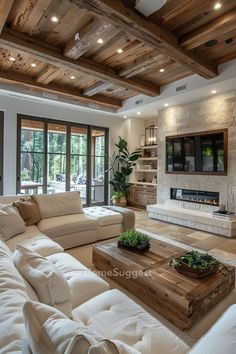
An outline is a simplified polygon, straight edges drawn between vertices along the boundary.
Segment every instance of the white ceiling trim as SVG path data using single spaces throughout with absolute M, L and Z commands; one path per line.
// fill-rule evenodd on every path
M 218 94 L 236 90 L 236 59 L 219 66 L 219 76 L 210 80 L 206 80 L 196 74 L 161 87 L 161 95 L 156 97 L 151 97 L 143 95 L 139 95 L 128 99 L 124 102 L 122 108 L 118 110 L 119 115 L 131 117 L 137 117 L 137 111 L 141 112 L 140 118 L 147 118 L 155 116 L 158 110 L 163 109 L 165 104 L 167 103 L 169 107 L 175 105 L 182 104 L 208 97 L 212 95 L 211 91 L 216 90 Z M 177 93 L 175 88 L 186 85 L 186 89 Z

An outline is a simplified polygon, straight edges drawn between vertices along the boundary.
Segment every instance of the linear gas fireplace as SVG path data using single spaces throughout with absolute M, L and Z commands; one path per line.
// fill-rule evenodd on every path
M 219 206 L 219 193 L 217 192 L 200 191 L 194 190 L 175 188 L 171 188 L 170 193 L 170 197 L 172 200 L 176 200 L 194 203 L 205 204 L 213 206 Z

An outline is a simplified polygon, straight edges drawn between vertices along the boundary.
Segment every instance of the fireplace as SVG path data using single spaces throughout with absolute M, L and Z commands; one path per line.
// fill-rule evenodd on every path
M 185 189 L 175 188 L 171 188 L 170 191 L 170 197 L 172 200 L 176 200 L 194 203 L 203 204 L 214 206 L 219 206 L 219 193 L 217 192 L 201 191 Z

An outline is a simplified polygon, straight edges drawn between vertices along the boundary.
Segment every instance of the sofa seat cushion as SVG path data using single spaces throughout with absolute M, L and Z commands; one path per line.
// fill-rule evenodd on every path
M 12 238 L 6 242 L 7 246 L 9 247 L 11 251 L 15 251 L 16 244 L 21 244 L 33 251 L 41 255 L 42 256 L 46 257 L 49 255 L 61 252 L 65 251 L 64 250 L 59 244 L 55 242 L 45 235 L 40 232 L 36 226 L 27 226 L 25 232 Z
M 123 222 L 123 218 L 121 214 L 105 208 L 101 207 L 87 207 L 89 208 L 84 208 L 84 212 L 86 215 L 95 219 L 98 221 L 99 226 L 105 226 L 114 224 L 121 223 Z
M 222 316 L 213 326 L 197 343 L 188 353 L 191 354 L 231 354 L 236 352 L 236 304 L 230 306 L 226 312 Z
M 184 342 L 157 320 L 146 312 L 145 310 L 118 290 L 114 289 L 103 293 L 81 305 L 72 311 L 72 316 L 75 321 L 81 321 L 92 329 L 96 331 L 104 337 L 111 340 L 118 340 L 123 342 L 144 354 L 153 354 L 158 352 L 158 354 L 186 354 L 189 348 Z
M 79 305 L 85 302 L 95 296 L 109 289 L 109 284 L 99 277 L 70 255 L 66 253 L 61 253 L 53 255 L 46 258 L 52 263 L 61 271 L 68 282 L 70 289 L 72 293 L 72 307 L 74 308 Z
M 83 214 L 74 214 L 72 215 L 68 215 L 41 220 L 37 225 L 40 231 L 50 237 L 54 237 L 71 234 L 72 233 L 78 233 L 81 231 L 85 231 L 90 230 L 97 229 L 97 221 Z

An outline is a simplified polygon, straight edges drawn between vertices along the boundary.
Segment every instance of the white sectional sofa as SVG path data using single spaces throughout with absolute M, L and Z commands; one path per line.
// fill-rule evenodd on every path
M 117 290 L 109 290 L 109 285 L 103 280 L 85 267 L 71 256 L 63 252 L 51 239 L 47 240 L 50 251 L 42 248 L 40 244 L 32 246 L 34 250 L 43 255 L 47 254 L 47 259 L 59 268 L 67 280 L 73 296 L 73 304 L 72 319 L 96 331 L 103 337 L 107 339 L 117 339 L 127 344 L 143 354 L 185 354 L 189 348 L 184 342 L 171 332 L 125 295 Z M 31 287 L 14 266 L 12 253 L 4 243 L 0 240 L 0 309 L 1 313 L 0 322 L 0 354 L 6 354 L 13 353 L 17 354 L 22 352 L 22 345 L 21 338 L 25 335 L 25 331 L 22 312 L 24 303 L 29 300 L 38 301 L 37 296 Z M 50 347 L 47 352 L 41 354 L 51 354 Z
M 73 305 L 72 320 L 89 328 L 96 332 L 105 339 L 117 340 L 128 345 L 134 352 L 123 351 L 118 354 L 134 353 L 139 354 L 235 354 L 236 324 L 236 305 L 231 306 L 225 314 L 213 327 L 192 349 L 178 337 L 128 297 L 118 290 L 109 290 L 109 284 L 86 268 L 86 267 L 69 255 L 63 252 L 62 247 L 45 236 L 40 243 L 28 240 L 27 246 L 42 255 L 59 268 L 67 280 L 72 293 Z M 14 266 L 12 251 L 0 240 L 0 354 L 13 354 L 27 353 L 22 348 L 22 340 L 25 336 L 25 328 L 23 318 L 23 307 L 26 301 L 38 301 L 37 295 L 31 287 Z M 53 354 L 49 347 L 47 351 L 40 354 Z
M 38 205 L 41 213 L 41 220 L 34 227 L 30 226 L 26 227 L 25 233 L 17 236 L 18 239 L 22 240 L 34 237 L 42 239 L 44 234 L 61 245 L 65 249 L 67 249 L 78 246 L 117 236 L 123 231 L 123 217 L 120 213 L 101 207 L 80 208 L 84 212 L 68 214 L 68 207 L 63 205 L 64 200 L 60 201 L 60 199 L 64 194 L 71 195 L 79 194 L 79 192 L 70 192 L 66 193 L 60 193 L 56 195 L 49 195 L 35 196 L 39 201 Z M 22 196 L 1 196 L 0 199 L 0 204 L 6 204 L 13 203 Z M 9 247 L 14 250 L 15 241 L 18 242 L 18 240 L 9 240 Z M 26 199 L 31 196 L 23 196 Z
M 12 353 L 17 354 L 21 353 L 25 354 L 31 352 L 28 346 L 26 332 L 23 315 L 24 304 L 31 300 L 39 304 L 39 298 L 31 286 L 16 268 L 13 261 L 13 254 L 16 244 L 22 244 L 31 250 L 43 256 L 58 269 L 60 270 L 66 280 L 72 295 L 72 320 L 79 325 L 96 332 L 101 338 L 113 341 L 118 341 L 126 346 L 120 352 L 95 351 L 91 353 L 96 354 L 178 354 L 235 354 L 236 324 L 236 305 L 231 306 L 225 314 L 201 340 L 191 349 L 184 341 L 169 330 L 159 321 L 150 315 L 141 307 L 117 289 L 110 290 L 108 283 L 89 270 L 82 264 L 64 251 L 63 247 L 44 234 L 35 226 L 28 226 L 23 234 L 18 235 L 5 242 L 0 241 L 0 354 L 7 354 Z M 104 228 L 106 219 L 102 211 L 96 210 L 95 214 L 101 213 L 99 217 L 94 215 L 87 216 L 92 224 L 95 219 L 99 218 L 98 227 Z M 64 352 L 53 352 L 50 347 L 45 351 L 37 352 L 37 354 L 64 354 Z M 10 203 L 14 198 L 1 198 L 0 202 Z M 111 214 L 111 222 L 117 223 L 119 218 Z M 93 240 L 98 241 L 98 233 Z M 57 222 L 54 227 L 59 227 Z

